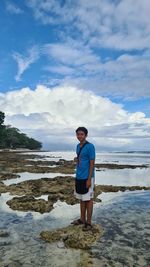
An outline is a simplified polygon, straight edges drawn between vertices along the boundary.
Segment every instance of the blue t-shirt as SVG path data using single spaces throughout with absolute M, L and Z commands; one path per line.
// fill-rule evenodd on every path
M 93 144 L 89 143 L 87 143 L 83 148 L 80 153 L 76 169 L 76 178 L 79 179 L 87 179 L 89 175 L 90 161 L 91 160 L 95 160 L 95 148 Z M 80 144 L 78 144 L 76 150 L 77 156 L 80 150 Z M 96 176 L 95 175 L 94 172 L 94 168 L 93 171 L 92 177 Z

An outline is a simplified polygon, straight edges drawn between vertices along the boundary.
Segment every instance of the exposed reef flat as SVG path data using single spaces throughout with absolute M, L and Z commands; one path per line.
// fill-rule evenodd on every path
M 130 165 L 132 164 L 124 164 L 108 163 L 102 163 L 98 164 L 95 164 L 96 170 L 98 171 L 102 169 L 100 168 L 115 169 L 129 169 L 144 168 L 148 168 L 148 165 L 144 164 Z
M 44 156 L 33 154 L 28 154 L 16 152 L 11 152 L 7 151 L 3 152 L 1 150 L 0 155 L 0 167 L 1 171 L 0 176 L 0 180 L 9 179 L 14 178 L 14 175 L 18 175 L 16 174 L 21 172 L 42 173 L 49 173 L 51 172 L 56 173 L 69 174 L 73 174 L 75 170 L 75 164 L 72 159 L 68 161 L 63 159 L 57 159 L 57 161 L 53 160 L 55 159 L 52 155 L 51 160 L 41 160 L 46 157 Z M 147 165 L 141 164 L 135 165 L 123 164 L 125 165 L 120 164 L 108 163 L 101 163 L 99 164 L 95 164 L 96 170 L 99 171 L 104 168 L 111 169 L 118 169 L 129 168 L 133 169 L 138 168 L 146 168 L 149 166 Z
M 24 154 L 17 152 L 10 152 L 6 151 L 4 152 L 0 151 L 0 166 L 1 170 L 0 177 L 0 194 L 8 192 L 12 195 L 15 195 L 15 197 L 6 202 L 12 209 L 17 210 L 26 211 L 30 210 L 35 211 L 42 213 L 48 212 L 53 209 L 53 204 L 58 200 L 64 201 L 68 204 L 72 205 L 78 203 L 74 196 L 74 178 L 69 175 L 64 176 L 60 176 L 53 178 L 45 178 L 34 180 L 32 180 L 32 173 L 53 173 L 58 172 L 64 174 L 68 174 L 74 173 L 75 169 L 75 165 L 73 161 L 68 161 L 61 159 L 55 161 L 52 155 L 52 161 L 43 161 L 41 160 L 44 156 L 29 154 Z M 129 190 L 139 190 L 143 189 L 146 190 L 150 190 L 150 187 L 140 186 L 123 186 L 101 185 L 95 185 L 95 193 L 94 202 L 102 201 L 97 197 L 103 192 L 113 192 Z M 31 180 L 26 181 L 15 184 L 12 184 L 8 186 L 2 182 L 7 179 L 18 178 L 21 176 L 17 172 L 27 172 L 31 173 Z M 96 168 L 138 168 L 146 168 L 148 165 L 128 165 L 106 164 L 95 164 Z M 48 200 L 40 199 L 36 198 L 43 195 L 48 195 Z
M 13 210 L 28 211 L 34 211 L 42 213 L 49 212 L 53 209 L 53 203 L 49 201 L 45 201 L 44 199 L 36 199 L 32 196 L 23 196 L 19 198 L 17 197 L 15 197 L 11 200 L 7 201 L 7 203 Z
M 73 205 L 79 202 L 74 196 L 74 178 L 67 176 L 65 177 L 59 176 L 52 179 L 46 178 L 35 180 L 30 180 L 22 182 L 18 184 L 13 184 L 7 187 L 7 192 L 9 191 L 11 195 L 17 195 L 20 197 L 15 197 L 6 202 L 12 209 L 24 211 L 31 210 L 38 211 L 41 213 L 47 212 L 53 209 L 53 204 L 57 202 L 57 200 L 65 201 L 68 204 Z M 144 189 L 146 190 L 150 189 L 150 187 L 132 186 L 123 186 L 101 185 L 96 185 L 95 187 L 94 202 L 98 202 L 102 201 L 97 197 L 103 192 L 115 192 L 120 191 L 131 190 L 131 191 Z M 35 198 L 40 197 L 42 195 L 48 195 L 48 200 L 41 200 Z
M 54 158 L 50 161 L 41 160 L 44 158 L 38 155 L 23 154 L 15 152 L 0 152 L 0 166 L 1 170 L 0 175 L 0 194 L 2 193 L 9 192 L 13 199 L 8 200 L 7 203 L 11 209 L 22 211 L 35 211 L 41 213 L 41 214 L 49 212 L 54 208 L 54 204 L 59 200 L 63 201 L 71 205 L 78 203 L 74 196 L 74 177 L 70 175 L 75 173 L 75 165 L 73 161 L 68 161 L 58 158 L 56 162 Z M 103 234 L 103 230 L 101 225 L 94 225 L 93 231 L 84 232 L 82 229 L 83 225 L 77 226 L 70 225 L 67 227 L 50 231 L 41 231 L 40 237 L 47 242 L 53 243 L 58 247 L 87 250 L 88 260 L 86 258 L 84 266 L 92 266 L 92 259 L 88 251 L 95 242 L 98 242 Z M 150 190 L 150 187 L 140 186 L 124 186 L 102 185 L 95 185 L 95 191 L 94 202 L 101 202 L 100 195 L 103 192 L 114 192 L 130 190 L 130 191 L 137 190 Z M 113 169 L 132 168 L 145 168 L 149 166 L 145 165 L 129 165 L 109 164 L 95 164 L 96 170 L 101 172 L 105 168 Z M 19 172 L 26 172 L 31 173 L 31 180 L 27 180 L 16 184 L 7 185 L 2 182 L 6 180 L 20 177 Z M 45 173 L 45 177 L 40 179 L 32 180 L 32 173 Z M 52 178 L 47 178 L 46 173 L 51 173 L 49 172 L 66 174 L 66 176 L 59 176 Z M 41 198 L 38 198 L 44 195 L 47 195 L 47 200 Z
M 76 226 L 70 225 L 66 227 L 52 231 L 42 231 L 40 235 L 42 239 L 46 241 L 51 243 L 55 242 L 59 242 L 63 243 L 60 245 L 67 247 L 75 248 L 80 249 L 89 249 L 94 242 L 102 236 L 103 232 L 103 230 L 101 226 L 99 225 L 93 225 L 93 229 L 89 231 L 83 231 L 83 226 L 81 225 Z

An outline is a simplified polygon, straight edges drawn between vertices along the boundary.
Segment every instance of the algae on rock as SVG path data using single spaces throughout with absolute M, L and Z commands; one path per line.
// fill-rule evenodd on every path
M 96 224 L 97 225 L 93 225 L 93 229 L 88 231 L 83 231 L 83 226 L 81 225 L 76 226 L 72 225 L 70 225 L 66 227 L 52 231 L 42 231 L 40 234 L 41 238 L 46 241 L 52 243 L 56 242 L 63 241 L 66 247 L 74 248 L 79 249 L 89 249 L 93 243 L 101 237 L 103 233 L 103 230 L 101 226 Z

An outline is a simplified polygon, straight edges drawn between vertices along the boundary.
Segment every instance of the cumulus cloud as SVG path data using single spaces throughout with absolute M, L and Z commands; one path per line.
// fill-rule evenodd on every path
M 24 88 L 20 90 L 9 92 L 4 94 L 0 94 L 0 109 L 6 113 L 6 122 L 15 126 L 31 136 L 37 138 L 50 148 L 56 149 L 67 148 L 73 148 L 76 142 L 74 134 L 76 127 L 83 125 L 89 129 L 89 139 L 97 145 L 97 148 L 113 149 L 118 150 L 123 149 L 127 150 L 134 149 L 138 149 L 138 142 L 142 144 L 148 149 L 150 149 L 149 143 L 150 133 L 150 118 L 146 118 L 144 113 L 140 112 L 132 113 L 127 112 L 121 105 L 114 103 L 107 98 L 96 95 L 92 92 L 73 87 L 58 87 L 53 89 L 42 86 L 39 85 L 33 92 L 30 88 Z
M 28 50 L 28 56 L 21 55 L 21 54 L 17 52 L 13 53 L 13 57 L 16 61 L 18 65 L 18 72 L 15 78 L 17 82 L 18 81 L 22 79 L 21 78 L 22 75 L 30 66 L 32 64 L 39 58 L 39 51 L 37 47 L 35 46 L 34 46 Z

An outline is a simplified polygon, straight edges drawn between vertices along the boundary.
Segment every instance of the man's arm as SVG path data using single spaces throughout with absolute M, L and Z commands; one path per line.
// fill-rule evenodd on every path
M 91 180 L 93 172 L 95 161 L 96 160 L 90 160 L 89 174 L 87 182 L 87 187 L 88 189 L 91 185 Z

